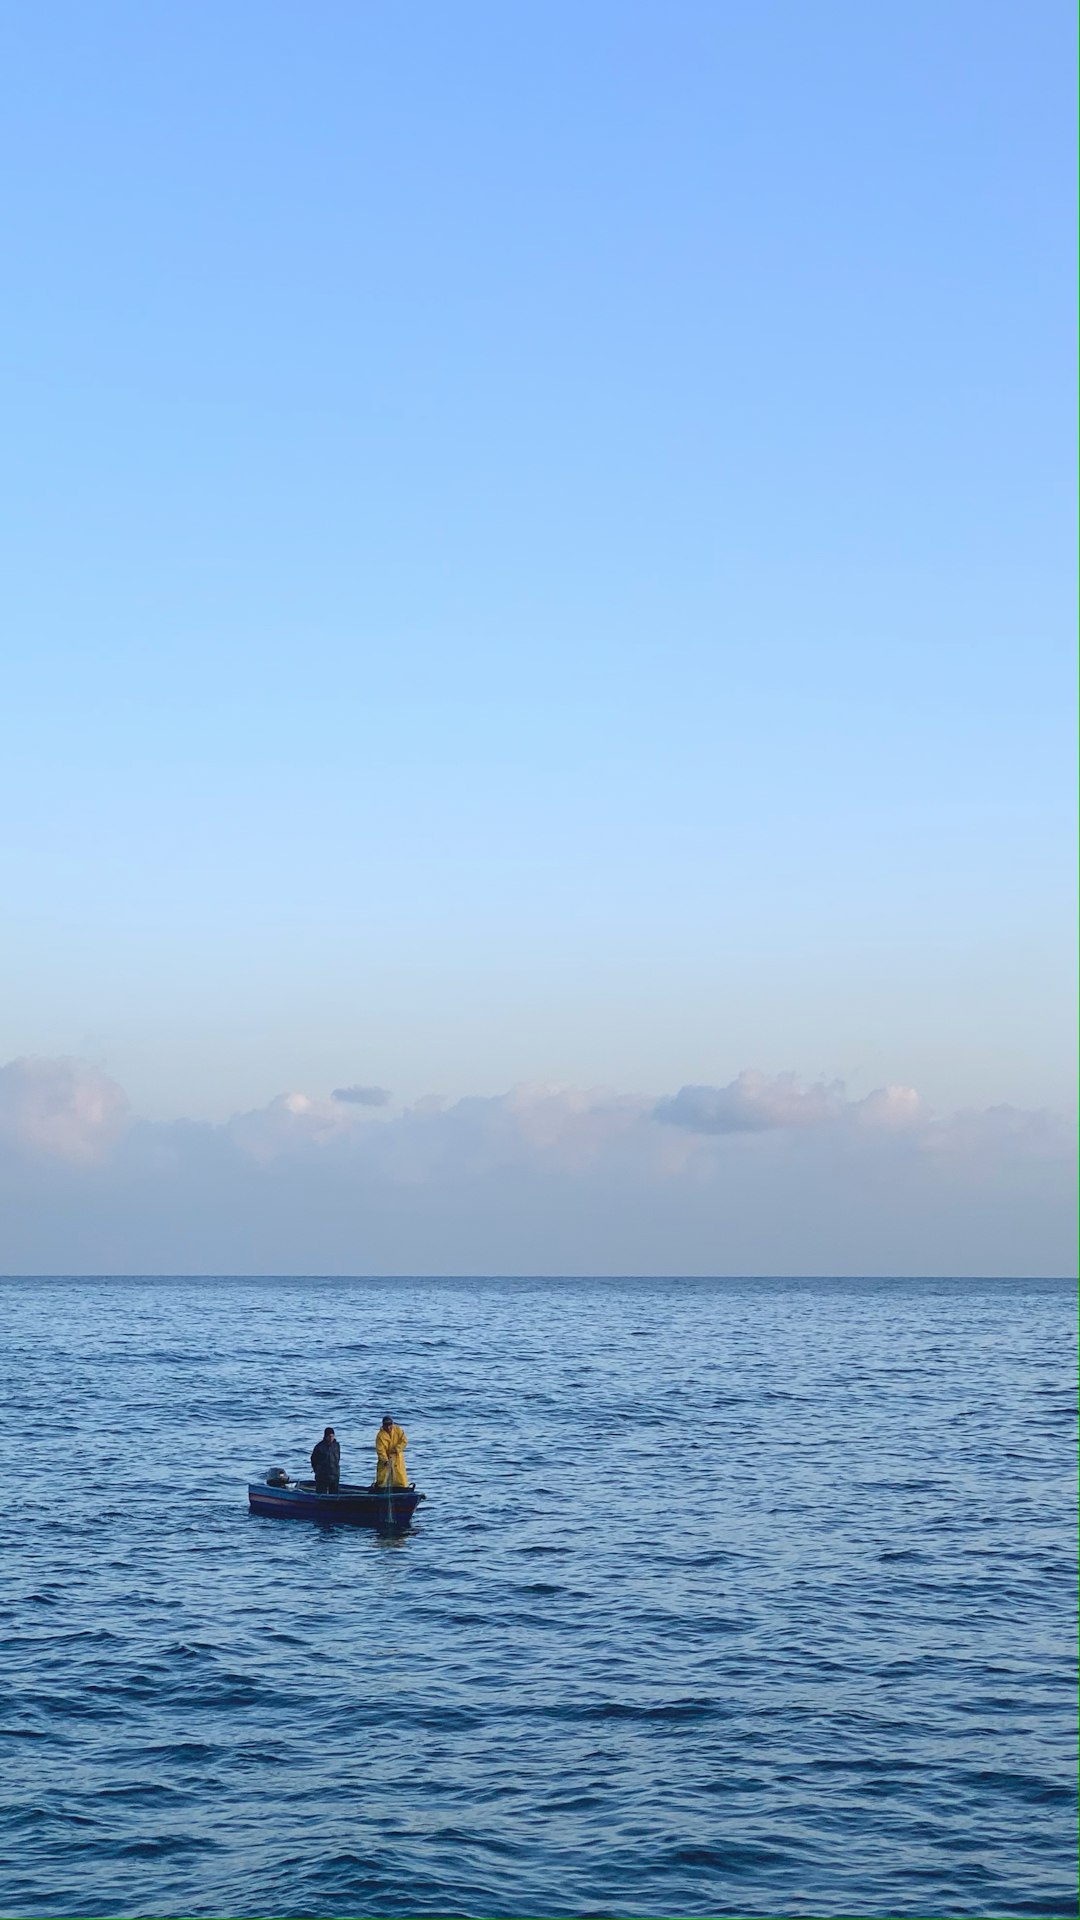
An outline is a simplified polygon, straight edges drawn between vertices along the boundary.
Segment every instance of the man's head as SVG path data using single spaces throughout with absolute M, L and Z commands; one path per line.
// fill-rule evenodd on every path
M 385 1413 L 382 1419 L 382 1429 L 388 1431 L 393 1427 L 393 1418 L 391 1414 Z
M 332 1442 L 335 1437 L 335 1433 L 333 1427 L 327 1427 L 324 1431 L 323 1442 Z

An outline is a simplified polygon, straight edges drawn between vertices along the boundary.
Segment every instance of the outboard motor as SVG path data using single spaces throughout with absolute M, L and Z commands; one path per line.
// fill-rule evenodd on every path
M 266 1473 L 265 1481 L 268 1486 L 279 1488 L 286 1488 L 289 1483 L 289 1477 L 286 1471 L 279 1467 L 273 1467 Z

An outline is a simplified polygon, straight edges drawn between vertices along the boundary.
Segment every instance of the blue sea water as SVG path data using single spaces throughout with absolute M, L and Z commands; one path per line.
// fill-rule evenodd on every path
M 5 1281 L 3 1286 L 0 1911 L 6 1916 L 356 1916 L 1055 1915 L 1075 1912 L 1075 1289 L 1052 1281 Z M 245 1483 L 277 1462 L 297 1471 L 326 1421 L 339 1430 L 345 1478 L 369 1479 L 377 1419 L 388 1407 L 409 1432 L 411 1472 L 430 1497 L 403 1536 L 251 1518 Z

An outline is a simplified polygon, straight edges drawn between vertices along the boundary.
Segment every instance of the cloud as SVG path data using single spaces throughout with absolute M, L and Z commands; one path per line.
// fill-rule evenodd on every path
M 951 1115 L 931 1117 L 922 1132 L 920 1144 L 930 1153 L 954 1155 L 979 1155 L 991 1150 L 997 1155 L 1013 1159 L 1071 1151 L 1070 1132 L 1059 1116 L 1046 1110 L 1020 1109 L 1004 1103 L 979 1111 L 962 1111 Z
M 382 1107 L 388 1105 L 392 1098 L 390 1091 L 379 1086 L 353 1085 L 334 1089 L 331 1097 L 335 1101 L 369 1107 Z
M 320 1100 L 295 1092 L 278 1095 L 262 1108 L 234 1116 L 225 1123 L 224 1131 L 231 1143 L 255 1159 L 266 1161 L 326 1145 L 352 1133 L 365 1125 L 356 1111 L 334 1098 Z
M 661 1100 L 654 1109 L 655 1117 L 664 1123 L 712 1134 L 760 1131 L 780 1127 L 816 1125 L 835 1116 L 843 1100 L 843 1085 L 818 1083 L 805 1090 L 799 1087 L 794 1075 L 785 1074 L 770 1078 L 759 1072 L 747 1069 L 725 1087 L 686 1085 L 675 1096 Z
M 0 1265 L 6 1271 L 429 1273 L 988 1273 L 1068 1271 L 1073 1257 L 1073 1164 L 1070 1128 L 1052 1115 L 1001 1106 L 974 1113 L 935 1114 L 908 1088 L 892 1086 L 852 1099 L 841 1083 L 746 1071 L 724 1087 L 690 1086 L 665 1097 L 533 1082 L 497 1095 L 421 1100 L 378 1118 L 363 1103 L 291 1092 L 218 1125 L 197 1122 L 151 1123 L 132 1117 L 122 1091 L 94 1067 L 75 1061 L 17 1061 L 0 1070 L 0 1195 L 4 1228 Z
M 755 1070 L 745 1070 L 726 1086 L 686 1085 L 676 1095 L 660 1100 L 652 1111 L 659 1122 L 704 1134 L 750 1133 L 780 1129 L 818 1128 L 848 1122 L 862 1127 L 909 1128 L 918 1124 L 927 1116 L 917 1093 L 911 1087 L 895 1086 L 879 1089 L 858 1101 L 849 1100 L 842 1080 L 801 1085 L 794 1074 L 786 1073 L 771 1077 Z
M 103 1156 L 122 1130 L 128 1114 L 128 1099 L 119 1086 L 89 1063 L 77 1059 L 21 1057 L 0 1067 L 0 1144 L 17 1153 L 34 1153 L 74 1163 L 90 1163 Z
M 929 1117 L 923 1103 L 915 1089 L 900 1084 L 873 1091 L 860 1101 L 847 1103 L 845 1113 L 856 1125 L 897 1131 L 917 1127 L 927 1122 Z

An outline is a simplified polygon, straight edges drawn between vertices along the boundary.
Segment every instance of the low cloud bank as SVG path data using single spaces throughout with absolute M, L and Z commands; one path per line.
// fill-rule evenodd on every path
M 291 1092 L 217 1126 L 188 1121 L 154 1125 L 133 1115 L 123 1090 L 88 1061 L 19 1059 L 0 1069 L 0 1188 L 5 1200 L 0 1266 L 6 1272 L 76 1271 L 774 1273 L 1063 1272 L 1073 1267 L 1072 1129 L 1054 1115 L 1002 1106 L 969 1113 L 935 1114 L 910 1087 L 885 1087 L 855 1100 L 839 1081 L 812 1083 L 748 1070 L 724 1087 L 686 1086 L 665 1098 L 543 1084 L 448 1102 L 433 1096 L 390 1114 L 386 1089 L 347 1085 L 322 1098 Z

